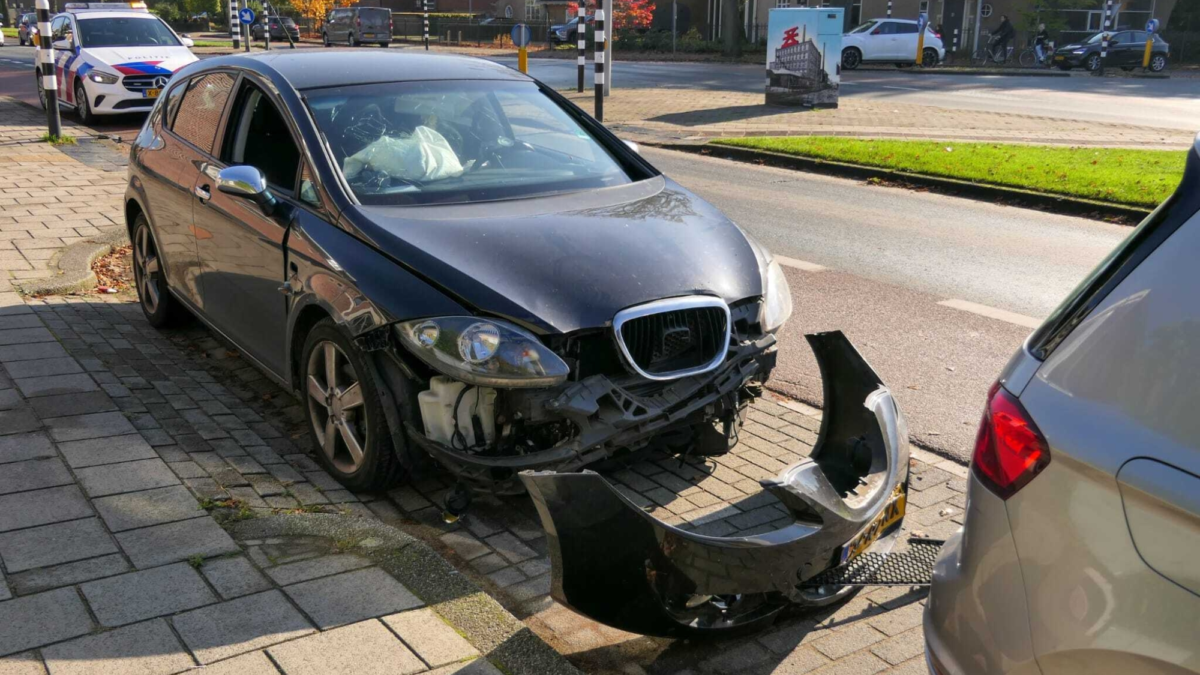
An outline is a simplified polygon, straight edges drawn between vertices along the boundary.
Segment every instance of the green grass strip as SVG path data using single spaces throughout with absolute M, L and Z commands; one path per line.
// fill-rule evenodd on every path
M 1153 208 L 1172 194 L 1180 182 L 1186 159 L 1186 150 L 1143 150 L 985 143 L 861 139 L 832 137 L 747 137 L 718 139 L 712 143 L 778 152 L 793 155 L 1069 196 L 1120 204 Z

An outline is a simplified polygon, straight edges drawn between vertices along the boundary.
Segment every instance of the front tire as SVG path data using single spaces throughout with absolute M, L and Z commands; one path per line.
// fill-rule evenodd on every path
M 133 223 L 133 262 L 135 282 L 141 307 L 150 325 L 156 328 L 164 328 L 178 322 L 183 315 L 183 308 L 170 293 L 158 254 L 155 238 L 144 214 L 139 214 Z
M 48 105 L 47 96 L 42 83 L 42 77 L 39 70 L 34 69 L 37 73 L 35 76 L 37 89 L 41 106 L 43 110 L 48 110 Z
M 842 63 L 843 69 L 850 70 L 856 69 L 862 62 L 862 52 L 856 48 L 846 48 L 842 54 Z
M 347 47 L 357 47 L 358 43 L 355 39 L 353 33 L 348 33 L 347 38 Z
M 82 82 L 77 82 L 74 91 L 77 117 L 80 123 L 85 125 L 89 125 L 94 122 L 94 115 L 90 108 L 90 104 L 84 87 Z
M 308 335 L 301 353 L 300 371 L 304 379 L 300 385 L 305 394 L 305 408 L 320 463 L 342 484 L 354 491 L 378 491 L 393 487 L 404 477 L 404 471 L 393 449 L 379 394 L 379 387 L 384 386 L 372 365 L 362 355 L 351 340 L 328 318 L 316 325 Z
M 1099 54 L 1092 54 L 1085 60 L 1085 69 L 1090 72 L 1095 72 L 1099 70 L 1101 66 L 1101 58 Z

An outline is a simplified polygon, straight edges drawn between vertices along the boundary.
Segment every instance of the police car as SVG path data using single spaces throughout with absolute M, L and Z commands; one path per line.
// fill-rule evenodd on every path
M 103 2 L 99 3 L 66 3 L 64 12 L 54 17 L 50 25 L 59 101 L 64 105 L 75 109 L 79 120 L 86 123 L 95 115 L 148 111 L 175 71 L 198 60 L 189 49 L 193 43 L 186 37 L 180 37 L 162 20 L 148 12 L 143 2 L 122 3 Z M 41 80 L 38 76 L 38 89 L 43 107 L 47 104 Z M 39 46 L 38 63 L 42 60 Z

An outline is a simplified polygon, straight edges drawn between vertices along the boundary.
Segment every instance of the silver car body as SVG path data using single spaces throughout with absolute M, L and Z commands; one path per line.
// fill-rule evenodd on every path
M 1001 384 L 1018 400 L 1044 436 L 1052 458 L 1044 470 L 1005 501 L 990 490 L 972 467 L 964 530 L 947 542 L 936 566 L 924 622 L 930 671 L 941 675 L 1042 674 L 1046 675 L 1171 674 L 1200 673 L 1200 410 L 1200 263 L 1200 138 L 1179 191 L 1154 214 L 1080 288 L 1064 307 L 1093 291 L 1093 303 L 1045 353 L 1046 326 L 1034 334 L 1001 375 Z

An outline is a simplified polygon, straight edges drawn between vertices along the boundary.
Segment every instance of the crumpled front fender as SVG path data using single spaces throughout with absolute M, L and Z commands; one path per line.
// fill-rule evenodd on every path
M 807 335 L 823 375 L 825 407 L 820 434 L 810 457 L 786 469 L 777 479 L 762 483 L 789 511 L 796 522 L 778 530 L 752 536 L 720 538 L 700 535 L 665 524 L 636 506 L 597 473 L 525 472 L 521 474 L 548 534 L 552 567 L 552 594 L 557 601 L 602 623 L 631 632 L 662 636 L 678 636 L 720 632 L 767 621 L 791 600 L 802 600 L 799 583 L 839 563 L 843 546 L 869 527 L 877 527 L 883 510 L 907 489 L 909 451 L 905 425 L 889 391 L 841 332 Z M 719 612 L 729 620 L 698 617 L 695 605 L 707 596 L 722 598 Z M 736 617 L 731 602 L 743 608 Z

